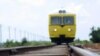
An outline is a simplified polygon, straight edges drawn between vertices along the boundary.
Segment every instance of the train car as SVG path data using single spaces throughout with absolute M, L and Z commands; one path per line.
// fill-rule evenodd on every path
M 49 35 L 52 42 L 58 44 L 64 43 L 68 43 L 73 42 L 74 38 L 75 38 L 76 28 L 76 15 L 74 14 L 68 13 L 67 14 L 65 10 L 60 10 L 59 13 L 54 13 L 49 15 Z

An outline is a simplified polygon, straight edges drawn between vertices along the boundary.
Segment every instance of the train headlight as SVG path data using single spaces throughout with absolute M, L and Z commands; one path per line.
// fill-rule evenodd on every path
M 57 31 L 57 29 L 54 29 L 54 31 Z
M 68 28 L 68 31 L 72 31 L 72 29 L 70 28 Z

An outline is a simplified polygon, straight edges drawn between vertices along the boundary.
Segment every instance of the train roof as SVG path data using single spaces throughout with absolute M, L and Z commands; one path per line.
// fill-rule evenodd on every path
M 49 14 L 52 15 L 76 15 L 73 13 L 66 12 L 66 10 L 60 10 L 56 13 Z
M 77 14 L 71 13 L 51 13 L 53 14 L 49 14 L 49 16 L 61 15 L 70 15 L 75 16 Z

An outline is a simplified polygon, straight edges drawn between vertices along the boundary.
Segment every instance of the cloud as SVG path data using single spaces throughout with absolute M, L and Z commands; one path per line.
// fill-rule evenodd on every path
M 46 1 L 47 0 L 17 0 L 19 3 L 24 4 L 28 4 L 36 6 L 41 6 L 45 5 Z
M 69 3 L 68 5 L 67 3 L 66 9 L 68 12 L 72 12 L 75 13 L 79 12 L 80 9 L 81 11 L 82 5 L 77 5 L 74 3 Z
M 80 16 L 89 16 L 89 12 L 87 11 L 83 5 L 84 4 L 77 4 L 72 2 L 72 3 L 67 4 L 66 9 L 68 12 L 74 13 Z
M 100 0 L 97 0 L 96 3 L 98 5 L 100 5 Z

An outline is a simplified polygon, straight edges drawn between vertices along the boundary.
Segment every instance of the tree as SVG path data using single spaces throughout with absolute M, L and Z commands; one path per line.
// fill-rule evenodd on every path
M 24 45 L 29 42 L 27 40 L 26 38 L 23 38 L 22 41 L 22 45 Z
M 95 43 L 100 43 L 100 28 L 98 26 L 97 31 L 93 26 L 91 29 L 90 37 L 91 36 L 90 40 Z

